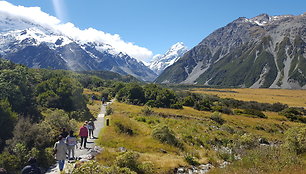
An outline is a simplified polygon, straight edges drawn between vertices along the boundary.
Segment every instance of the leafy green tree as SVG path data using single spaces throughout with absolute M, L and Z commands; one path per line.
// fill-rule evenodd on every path
M 1 142 L 0 147 L 0 151 L 4 145 L 4 141 L 12 137 L 12 132 L 16 123 L 17 119 L 17 114 L 13 112 L 9 103 L 7 100 L 0 100 L 0 128 L 1 126 L 0 136 Z
M 116 97 L 118 101 L 125 102 L 138 105 L 144 104 L 145 101 L 144 92 L 143 88 L 140 85 L 133 83 L 129 84 L 128 83 L 125 87 L 120 89 L 117 94 Z

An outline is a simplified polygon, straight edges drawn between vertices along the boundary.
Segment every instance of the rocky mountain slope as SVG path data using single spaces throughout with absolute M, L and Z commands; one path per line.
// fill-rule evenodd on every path
M 306 88 L 306 42 L 306 14 L 295 16 L 291 15 L 275 16 L 271 16 L 263 14 L 250 19 L 243 17 L 237 19 L 225 26 L 216 30 L 188 52 L 175 63 L 164 71 L 156 80 L 157 83 L 201 84 L 227 86 L 240 87 L 263 88 Z
M 176 62 L 181 56 L 188 51 L 187 47 L 181 42 L 179 42 L 175 44 L 164 54 L 163 55 L 159 54 L 153 57 L 153 59 L 150 63 L 149 68 L 155 72 L 156 74 L 160 74 L 169 66 Z
M 125 75 L 131 75 L 139 79 L 146 81 L 152 81 L 158 76 L 141 62 L 120 51 L 114 49 L 111 45 L 100 42 L 91 42 L 75 39 L 68 36 L 55 29 L 51 26 L 46 25 L 42 25 L 36 22 L 17 16 L 9 15 L 0 11 L 0 57 L 34 68 L 66 69 L 79 71 L 88 70 L 106 70 L 116 72 Z

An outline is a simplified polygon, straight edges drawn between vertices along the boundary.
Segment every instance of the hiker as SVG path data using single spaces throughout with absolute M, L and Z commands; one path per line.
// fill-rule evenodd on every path
M 103 95 L 102 100 L 102 104 L 105 104 L 106 99 L 105 98 Z
M 0 168 L 0 174 L 8 174 L 6 170 L 4 168 Z
M 67 147 L 66 143 L 63 141 L 65 140 L 61 134 L 58 138 L 58 142 L 56 142 L 54 146 L 55 158 L 58 162 L 59 166 L 59 170 L 62 171 L 63 171 L 64 166 L 66 157 Z
M 89 136 L 90 138 L 94 138 L 93 132 L 95 128 L 94 121 L 93 123 L 92 119 L 88 122 L 88 126 L 87 127 L 89 132 Z
M 21 174 L 42 174 L 41 170 L 40 169 L 37 165 L 37 161 L 36 158 L 31 157 L 31 159 L 30 157 L 27 163 L 29 164 L 23 168 L 21 172 Z
M 60 135 L 64 138 L 66 138 L 69 134 L 66 130 L 66 128 L 62 128 L 62 131 Z
M 69 160 L 74 159 L 75 159 L 74 152 L 75 152 L 75 148 L 77 144 L 77 140 L 75 136 L 74 135 L 74 131 L 70 131 L 69 134 L 70 135 L 66 138 L 66 142 L 68 151 L 68 158 Z M 72 153 L 72 157 L 71 155 Z
M 87 122 L 85 122 L 82 127 L 81 127 L 79 131 L 79 135 L 81 138 L 80 150 L 81 148 L 82 150 L 82 144 L 85 149 L 86 149 L 87 138 L 88 136 Z

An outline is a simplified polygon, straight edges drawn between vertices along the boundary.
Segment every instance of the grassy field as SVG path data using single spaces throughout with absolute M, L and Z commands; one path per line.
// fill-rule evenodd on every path
M 143 111 L 144 107 L 115 102 L 111 106 L 114 111 L 112 115 L 107 116 L 110 120 L 110 125 L 102 130 L 98 143 L 106 149 L 96 158 L 99 162 L 105 165 L 111 165 L 121 153 L 119 148 L 123 147 L 130 151 L 134 151 L 140 154 L 140 161 L 145 162 L 149 162 L 153 164 L 155 173 L 173 173 L 173 169 L 182 166 L 187 166 L 191 163 L 190 159 L 202 164 L 210 163 L 216 166 L 224 160 L 228 160 L 232 157 L 215 150 L 222 147 L 244 147 L 252 146 L 257 143 L 259 138 L 263 138 L 273 143 L 281 143 L 284 139 L 284 132 L 292 127 L 300 126 L 303 124 L 288 121 L 285 117 L 272 112 L 266 112 L 268 119 L 246 117 L 241 115 L 230 115 L 222 114 L 221 116 L 226 122 L 221 125 L 210 119 L 213 113 L 196 110 L 190 107 L 185 107 L 179 110 L 175 109 L 153 108 L 151 115 L 145 115 Z M 162 126 L 166 126 L 172 131 L 174 135 L 183 147 L 177 147 L 168 143 L 163 143 L 152 136 L 153 131 Z M 301 165 L 296 166 L 301 168 Z
M 216 95 L 222 98 L 232 98 L 245 101 L 255 101 L 265 103 L 274 103 L 278 102 L 282 103 L 287 104 L 290 106 L 302 107 L 306 107 L 306 90 L 299 90 L 277 89 L 252 89 L 248 88 L 230 89 L 225 89 L 195 88 L 197 89 L 192 89 L 192 92 L 204 94 L 209 94 Z

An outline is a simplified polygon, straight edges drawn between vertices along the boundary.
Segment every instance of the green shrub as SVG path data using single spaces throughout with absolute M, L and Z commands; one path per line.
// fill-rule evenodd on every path
M 302 116 L 305 114 L 305 110 L 303 108 L 299 108 L 292 107 L 288 108 L 287 108 L 280 112 L 280 115 L 282 115 L 286 117 L 291 121 L 296 121 L 304 123 L 306 123 L 306 116 Z
M 217 111 L 222 113 L 232 115 L 233 113 L 231 109 L 227 107 L 218 105 L 217 106 L 213 106 L 210 108 L 214 111 Z
M 12 173 L 19 173 L 20 171 L 17 161 L 20 160 L 14 155 L 13 155 L 6 151 L 4 151 L 4 152 L 0 154 L 0 168 L 3 168 Z
M 178 103 L 173 103 L 175 104 L 171 104 L 170 107 L 170 108 L 175 109 L 182 109 L 183 108 L 182 104 Z
M 153 165 L 150 163 L 141 163 L 139 160 L 139 154 L 135 152 L 129 151 L 127 152 L 126 152 L 116 158 L 115 165 L 121 168 L 127 168 L 139 174 L 147 174 L 153 173 Z
M 184 157 L 184 159 L 187 163 L 191 165 L 196 166 L 200 164 L 196 159 L 195 157 L 190 154 L 186 154 Z
M 225 120 L 222 118 L 220 113 L 218 112 L 214 112 L 210 117 L 210 119 L 221 125 L 225 123 Z
M 251 134 L 246 134 L 242 135 L 238 141 L 239 145 L 240 145 L 246 149 L 251 149 L 256 147 L 257 145 L 258 147 L 258 144 L 257 140 L 255 136 Z
M 91 174 L 100 174 L 104 173 L 105 170 L 104 170 L 103 166 L 98 163 L 94 161 L 90 161 L 85 163 L 80 165 L 80 166 L 75 168 L 74 170 L 73 168 L 72 174 L 86 174 L 90 173 Z
M 258 110 L 252 109 L 245 109 L 243 112 L 243 113 L 248 115 L 257 117 L 262 118 L 267 118 L 267 116 L 262 112 Z
M 134 135 L 134 130 L 133 132 L 132 128 L 128 127 L 129 126 L 123 125 L 123 124 L 119 122 L 115 122 L 115 126 L 116 126 L 115 128 L 117 132 L 129 135 L 132 135 L 130 136 Z
M 217 154 L 218 157 L 223 160 L 229 162 L 231 162 L 235 160 L 234 154 L 232 153 L 227 152 L 223 151 L 218 151 Z
M 113 112 L 113 111 L 112 107 L 108 105 L 106 108 L 106 114 L 105 112 L 106 117 L 107 115 L 111 115 Z
M 142 122 L 146 122 L 147 121 L 146 118 L 142 117 L 138 117 L 134 119 L 137 121 Z
M 180 142 L 179 141 L 175 136 L 173 132 L 166 126 L 160 126 L 162 127 L 158 127 L 153 130 L 152 134 L 153 138 L 154 138 L 160 141 L 160 142 L 175 146 L 176 147 L 183 148 L 183 144 Z
M 205 111 L 211 111 L 211 107 L 213 106 L 212 101 L 211 101 L 208 99 L 203 99 L 201 100 L 196 102 L 194 106 L 194 107 L 196 110 Z
M 152 108 L 147 106 L 144 106 L 141 110 L 142 113 L 146 116 L 152 115 L 154 112 Z
M 289 150 L 297 154 L 301 154 L 306 152 L 306 127 L 304 126 L 302 127 L 298 127 L 289 129 L 285 134 L 286 135 L 285 142 L 284 146 Z
M 0 153 L 4 143 L 4 141 L 12 137 L 12 132 L 16 123 L 17 119 L 17 114 L 13 112 L 9 103 L 7 100 L 0 100 L 0 125 L 1 129 L 0 134 L 0 138 L 3 142 L 1 143 L 0 141 Z
M 195 105 L 195 101 L 193 97 L 191 96 L 186 96 L 183 100 L 183 102 L 182 102 L 184 106 L 188 106 L 193 107 Z

